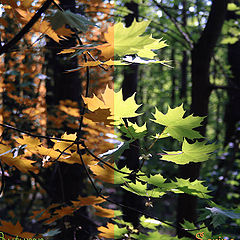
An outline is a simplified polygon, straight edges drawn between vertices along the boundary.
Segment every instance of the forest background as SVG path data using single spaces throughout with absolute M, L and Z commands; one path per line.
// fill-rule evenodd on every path
M 2 238 L 41 239 L 224 239 L 240 239 L 239 172 L 240 71 L 239 64 L 240 53 L 239 26 L 240 6 L 239 1 L 229 0 L 207 1 L 165 0 L 131 1 L 81 1 L 65 0 L 29 1 L 1 0 L 0 30 L 1 34 L 0 96 L 1 112 L 0 119 L 1 131 L 0 160 L 1 164 L 0 233 Z M 181 159 L 184 164 L 177 158 L 170 158 L 185 153 L 184 146 L 197 146 Z M 173 122 L 167 123 L 167 117 Z M 125 27 L 117 22 L 124 22 Z

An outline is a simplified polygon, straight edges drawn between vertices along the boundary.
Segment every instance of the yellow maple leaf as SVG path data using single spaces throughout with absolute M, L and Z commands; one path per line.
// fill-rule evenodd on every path
M 109 109 L 110 111 L 110 116 L 107 116 L 106 120 L 109 120 L 114 121 L 114 125 L 117 125 L 124 124 L 123 119 L 124 118 L 128 118 L 135 117 L 142 114 L 136 113 L 136 112 L 140 105 L 137 105 L 134 98 L 135 98 L 135 94 L 125 100 L 123 100 L 122 89 L 118 92 L 115 93 L 113 89 L 111 89 L 107 86 L 103 94 L 100 95 L 101 99 L 95 96 L 94 94 L 92 98 L 87 97 L 83 97 L 84 103 L 87 104 L 87 108 L 93 113 L 88 113 L 88 118 L 89 118 L 94 121 L 97 121 L 97 117 L 96 115 L 99 108 L 102 109 Z
M 72 156 L 63 157 L 65 158 L 60 158 L 58 161 L 64 162 L 70 164 L 79 163 L 77 164 L 82 164 L 79 154 L 76 152 L 75 152 L 70 155 Z M 95 163 L 96 162 L 92 160 L 94 160 L 93 157 L 87 154 L 84 154 L 83 156 L 82 154 L 82 158 L 85 164 L 86 165 L 90 165 Z
M 64 151 L 66 153 L 71 153 L 70 149 L 71 150 L 77 150 L 77 146 L 75 144 L 66 150 L 64 150 L 72 144 L 73 143 L 69 142 L 56 140 L 50 140 L 55 143 L 53 147 L 54 150 L 60 150 L 61 152 Z M 70 134 L 64 133 L 61 137 L 61 139 L 70 140 L 75 141 L 77 135 L 76 133 L 74 134 Z
M 33 172 L 38 173 L 38 167 L 32 165 L 33 163 L 37 163 L 36 162 L 25 158 L 21 156 L 16 156 L 18 157 L 13 158 L 13 153 L 11 152 L 11 148 L 2 144 L 0 144 L 0 154 L 4 154 L 1 156 L 1 160 L 6 164 L 10 166 L 14 166 L 15 167 L 22 172 L 27 173 L 28 171 L 32 171 Z
M 34 138 L 30 136 L 26 135 L 23 135 L 23 138 L 18 138 L 14 139 L 20 144 L 23 145 L 27 145 L 28 150 L 29 149 L 34 148 L 34 149 L 39 145 L 41 145 L 41 143 L 39 139 L 38 138 Z

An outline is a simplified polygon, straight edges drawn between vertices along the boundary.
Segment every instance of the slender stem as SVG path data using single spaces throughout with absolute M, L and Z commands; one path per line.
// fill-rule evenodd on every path
M 194 231 L 206 228 L 207 227 L 203 227 L 194 229 L 185 229 L 179 226 L 172 224 L 169 223 L 159 219 L 160 218 L 151 215 L 142 211 L 126 205 L 119 203 L 108 198 L 101 194 L 101 193 L 98 189 L 93 180 L 88 170 L 82 157 L 81 150 L 80 152 L 79 144 L 77 144 L 78 151 L 77 149 L 77 151 L 80 157 L 81 161 L 82 164 L 89 180 L 96 193 L 98 197 L 100 197 L 106 201 L 114 204 L 123 208 L 125 208 L 129 210 L 134 211 L 143 215 L 147 217 L 152 218 L 161 222 L 169 226 L 176 228 L 181 229 L 185 231 L 189 234 L 188 231 Z
M 111 165 L 104 161 L 100 158 L 98 157 L 89 150 L 85 144 L 84 142 L 83 145 L 86 151 L 97 160 L 99 161 L 110 168 L 120 173 L 124 174 L 129 175 L 129 173 L 124 172 L 111 166 Z
M 0 123 L 0 126 L 16 131 L 33 137 L 42 138 L 50 140 L 56 140 L 66 142 L 77 143 L 82 144 L 83 139 L 79 139 L 78 141 L 74 140 L 63 139 L 61 138 L 47 136 L 34 134 L 29 132 L 12 126 L 8 124 Z M 79 141 L 80 140 L 82 141 Z

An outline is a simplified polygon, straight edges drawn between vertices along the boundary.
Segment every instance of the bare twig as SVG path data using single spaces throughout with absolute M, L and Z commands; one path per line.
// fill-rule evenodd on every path
M 154 4 L 166 14 L 173 23 L 179 32 L 181 34 L 188 44 L 191 50 L 192 48 L 193 50 L 193 43 L 188 34 L 182 30 L 178 23 L 177 22 L 168 11 L 168 10 L 155 0 L 153 0 Z

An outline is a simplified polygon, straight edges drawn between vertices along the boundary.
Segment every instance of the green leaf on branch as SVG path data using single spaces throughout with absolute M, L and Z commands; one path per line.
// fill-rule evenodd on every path
M 135 100 L 135 93 L 131 96 L 125 100 L 123 100 L 123 98 L 122 89 L 116 93 L 113 89 L 111 89 L 107 86 L 105 90 L 101 95 L 101 99 L 95 96 L 94 94 L 92 98 L 82 96 L 83 99 L 85 104 L 87 104 L 87 108 L 92 112 L 87 115 L 92 120 L 96 122 L 98 122 L 98 120 L 97 116 L 102 113 L 99 111 L 105 111 L 103 110 L 109 109 L 109 116 L 105 114 L 105 122 L 110 121 L 110 122 L 114 121 L 113 125 L 119 125 L 124 124 L 123 118 L 129 118 L 136 117 L 142 114 L 143 113 L 138 113 L 136 112 L 141 105 L 138 105 Z M 100 122 L 103 122 L 104 120 L 102 117 Z M 96 112 L 98 112 L 98 115 L 96 115 Z
M 163 183 L 167 180 L 160 174 L 155 174 L 157 175 L 150 175 L 150 177 L 144 176 L 140 176 L 139 179 L 143 181 L 145 181 L 149 184 L 153 184 L 154 186 L 161 187 L 165 184 Z
M 236 209 L 227 209 L 223 207 L 212 202 L 210 203 L 211 207 L 206 207 L 206 209 L 209 214 L 210 211 L 210 215 L 212 218 L 212 220 L 211 225 L 212 223 L 214 227 L 217 227 L 225 223 L 227 219 L 227 218 L 234 219 L 240 219 L 240 208 Z
M 206 188 L 203 184 L 202 185 L 203 181 L 196 180 L 192 182 L 191 183 L 189 179 L 186 179 L 176 178 L 177 182 L 173 181 L 172 182 L 176 187 L 176 188 L 181 191 L 173 191 L 176 193 L 186 193 L 192 195 L 197 196 L 201 198 L 210 198 L 212 197 L 206 194 L 210 192 L 207 187 Z
M 153 115 L 155 119 L 151 121 L 153 121 L 158 124 L 165 126 L 166 126 L 163 133 L 161 134 L 161 138 L 172 136 L 174 138 L 182 142 L 184 138 L 192 139 L 201 138 L 203 137 L 200 133 L 193 129 L 201 126 L 201 123 L 205 117 L 194 117 L 193 115 L 183 118 L 185 112 L 183 108 L 183 105 L 180 106 L 173 109 L 172 110 L 169 106 L 168 108 L 168 112 L 165 114 L 161 113 L 156 107 L 156 111 Z
M 207 141 L 200 142 L 196 141 L 196 142 L 192 144 L 188 143 L 186 139 L 184 139 L 182 146 L 182 151 L 164 151 L 166 152 L 162 154 L 158 154 L 162 156 L 161 160 L 163 160 L 173 162 L 177 164 L 187 164 L 191 162 L 195 162 L 196 163 L 205 161 L 209 159 L 210 153 L 214 152 L 216 149 L 216 145 L 214 144 L 207 144 Z
M 131 141 L 133 141 L 137 139 L 143 139 L 143 138 L 147 133 L 146 123 L 142 126 L 138 126 L 137 123 L 132 123 L 129 121 L 127 121 L 128 127 L 127 127 L 124 125 L 120 126 L 120 131 L 122 131 L 125 135 L 127 137 L 131 139 Z
M 140 196 L 143 196 L 157 198 L 162 196 L 166 193 L 164 192 L 153 191 L 155 190 L 153 189 L 147 189 L 147 184 L 142 184 L 141 182 L 137 181 L 135 182 L 137 183 L 130 183 L 128 182 L 126 183 L 122 186 L 121 187 L 128 191 L 129 191 L 136 194 Z

